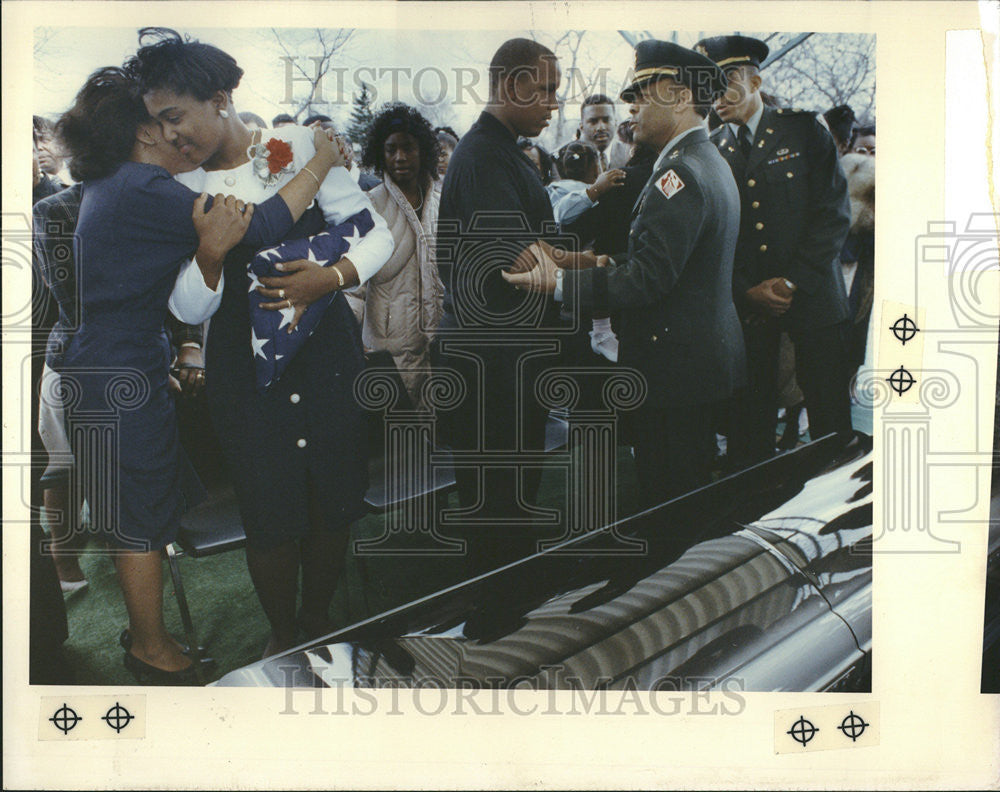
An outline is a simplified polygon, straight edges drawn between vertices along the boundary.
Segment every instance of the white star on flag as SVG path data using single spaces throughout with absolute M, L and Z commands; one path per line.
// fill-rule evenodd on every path
M 295 308 L 292 306 L 278 310 L 282 317 L 282 319 L 278 327 L 279 330 L 292 321 L 295 315 Z
M 264 345 L 270 341 L 268 338 L 260 339 L 256 336 L 255 330 L 251 328 L 252 337 L 251 342 L 255 357 L 259 355 L 266 360 L 267 358 L 266 354 L 264 354 L 263 349 Z
M 248 270 L 248 275 L 250 280 L 250 284 L 248 292 L 252 292 L 258 287 L 263 287 L 263 285 L 256 275 L 252 270 Z
M 329 260 L 318 260 L 315 256 L 314 251 L 310 245 L 306 259 L 317 264 L 320 266 L 325 266 Z
M 354 243 L 359 241 L 361 237 L 358 229 L 356 225 L 354 227 L 353 234 L 349 237 L 344 237 L 345 242 L 348 246 L 348 250 L 350 250 Z

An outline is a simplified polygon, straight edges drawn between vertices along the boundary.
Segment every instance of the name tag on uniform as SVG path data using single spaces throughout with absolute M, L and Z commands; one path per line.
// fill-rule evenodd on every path
M 657 187 L 660 191 L 667 199 L 671 198 L 685 187 L 685 184 L 672 168 L 666 172 L 657 182 Z

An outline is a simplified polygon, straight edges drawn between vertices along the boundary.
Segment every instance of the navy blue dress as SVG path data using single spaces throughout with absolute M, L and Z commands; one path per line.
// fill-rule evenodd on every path
M 191 218 L 195 194 L 158 166 L 130 162 L 122 164 L 111 176 L 85 183 L 77 230 L 81 323 L 59 367 L 71 444 L 83 477 L 82 486 L 94 523 L 112 545 L 136 551 L 158 550 L 175 539 L 178 522 L 185 509 L 202 494 L 179 443 L 174 403 L 167 386 L 171 351 L 164 328 L 168 300 L 182 263 L 193 255 L 199 241 Z M 257 246 L 273 244 L 288 232 L 293 222 L 285 202 L 278 196 L 257 206 L 245 239 Z
M 214 426 L 232 474 L 248 545 L 257 549 L 267 549 L 301 537 L 309 526 L 308 504 L 312 499 L 328 530 L 342 529 L 366 513 L 363 497 L 368 485 L 365 415 L 354 396 L 354 381 L 365 368 L 359 326 L 342 293 L 338 292 L 310 336 L 279 379 L 263 394 L 257 391 L 249 311 L 247 265 L 256 249 L 241 244 L 232 250 L 226 260 L 222 302 L 211 321 L 206 349 L 206 390 Z M 315 205 L 306 211 L 285 240 L 311 236 L 327 228 L 321 210 Z

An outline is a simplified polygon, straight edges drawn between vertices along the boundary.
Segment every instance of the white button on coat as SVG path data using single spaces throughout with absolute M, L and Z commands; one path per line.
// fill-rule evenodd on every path
M 295 404 L 299 403 L 301 399 L 300 395 L 296 393 L 292 393 L 289 397 L 291 403 Z
M 303 448 L 307 446 L 307 442 L 305 438 L 299 438 L 296 443 L 299 448 Z

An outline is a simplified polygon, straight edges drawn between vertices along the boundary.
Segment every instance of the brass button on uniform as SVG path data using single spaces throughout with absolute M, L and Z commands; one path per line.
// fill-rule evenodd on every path
M 758 201 L 754 201 L 752 204 L 752 208 L 755 209 L 759 208 L 760 204 L 760 202 Z
M 289 397 L 291 404 L 298 404 L 301 398 L 298 393 L 292 393 Z
M 296 444 L 299 448 L 303 448 L 307 446 L 307 442 L 305 438 L 301 438 L 297 440 Z
M 762 252 L 766 252 L 767 248 L 767 245 L 765 244 L 763 245 L 761 245 L 759 249 Z
M 657 336 L 656 335 L 652 335 L 651 337 L 651 341 L 654 342 L 658 341 L 657 340 Z
M 755 226 L 756 230 L 761 230 L 764 228 L 764 224 L 760 222 L 757 222 Z
M 757 182 L 753 179 L 749 179 L 747 183 L 749 187 L 754 187 L 756 183 Z
M 794 174 L 791 172 L 787 172 L 786 175 L 789 179 L 793 178 Z

